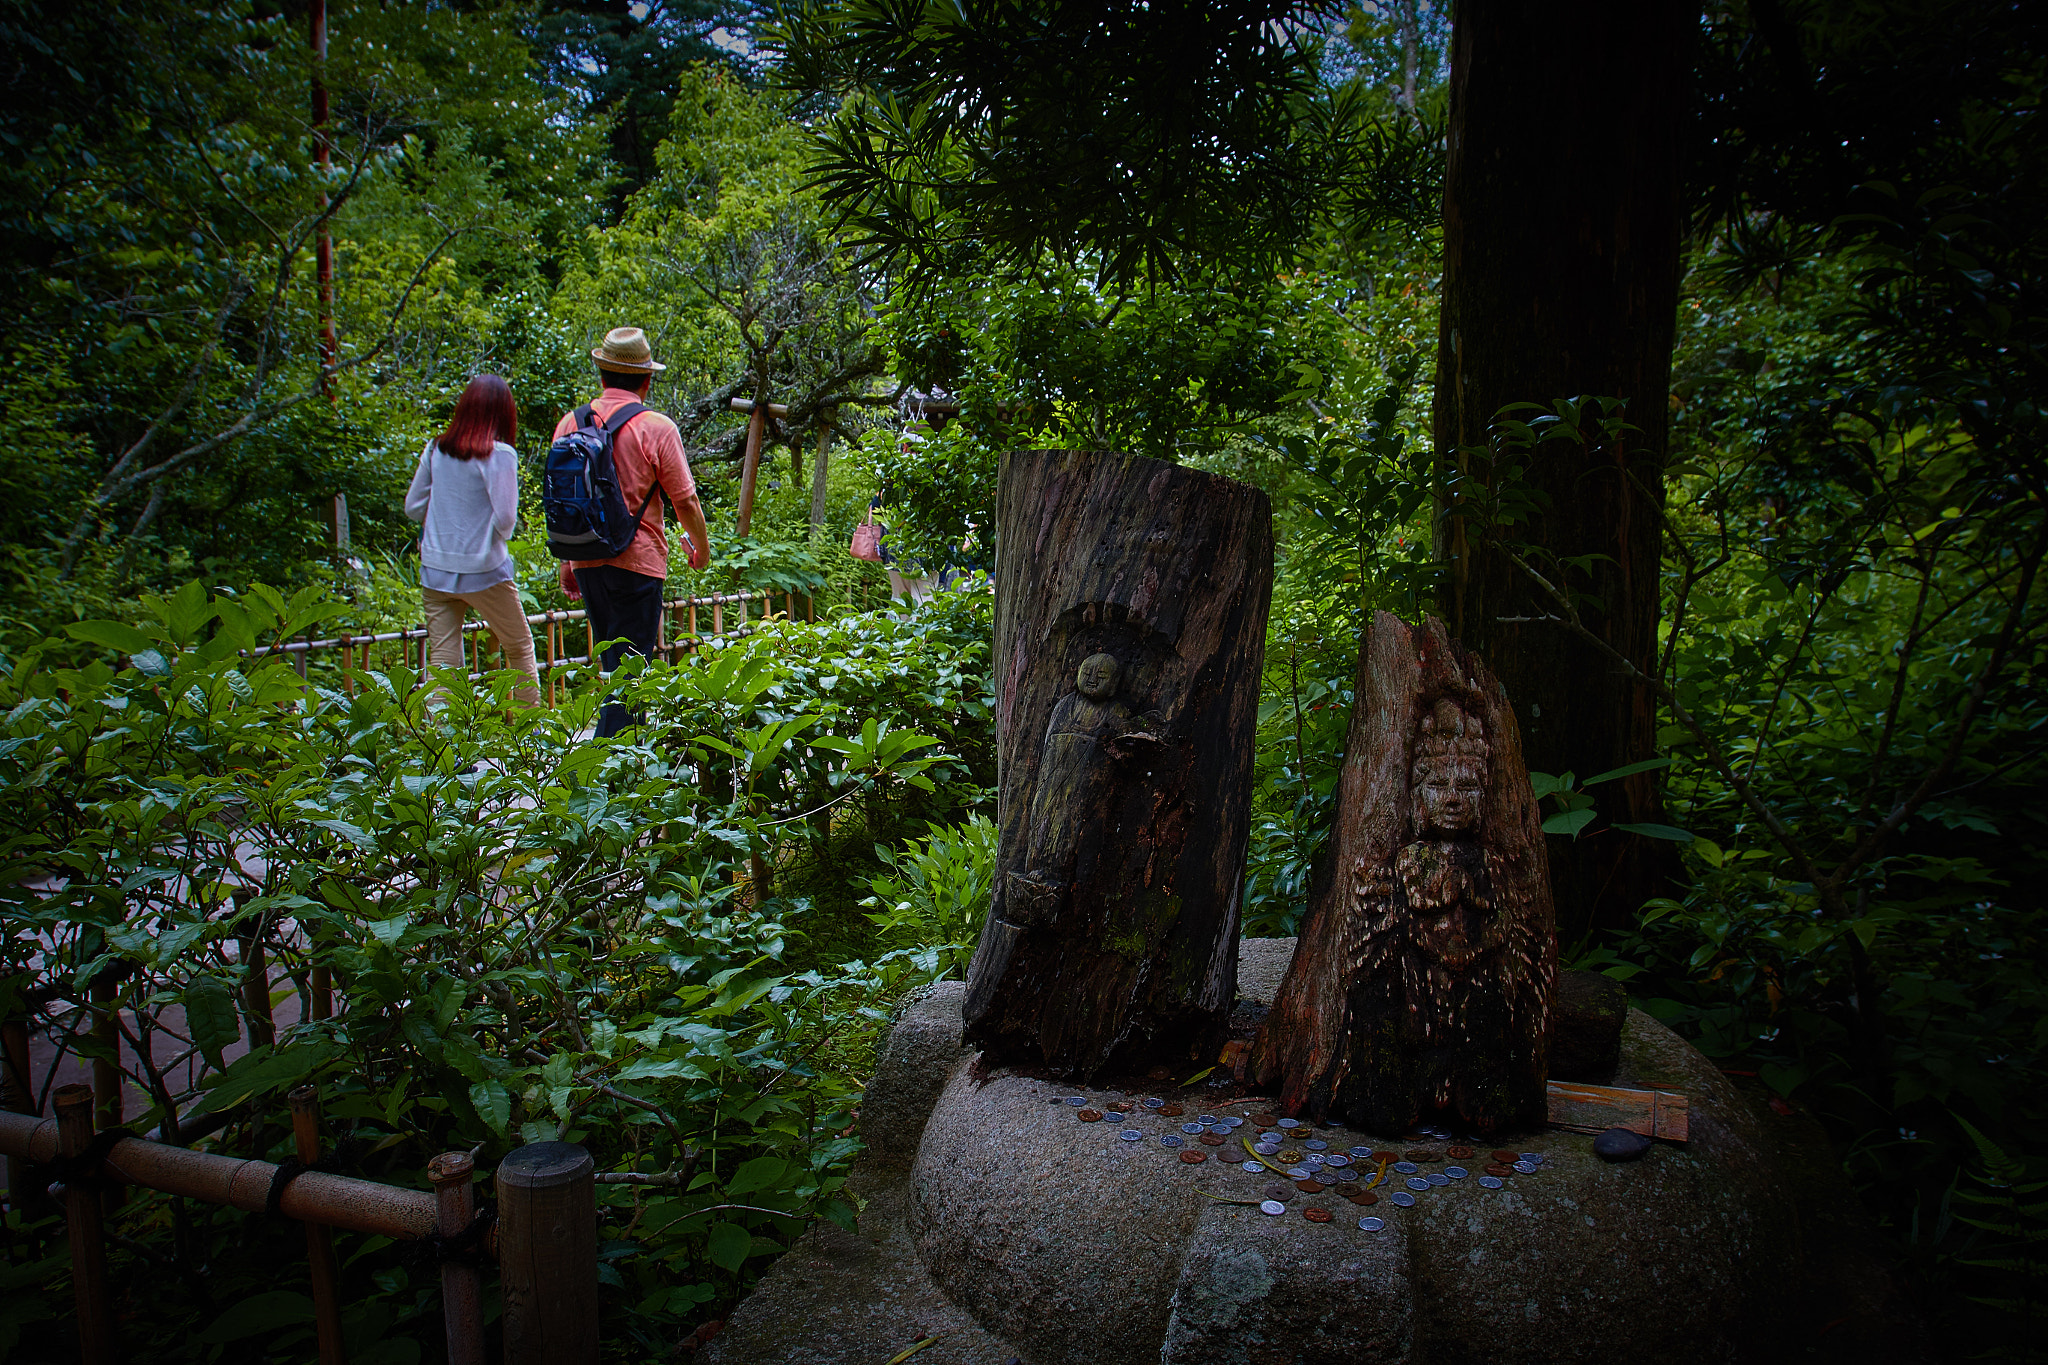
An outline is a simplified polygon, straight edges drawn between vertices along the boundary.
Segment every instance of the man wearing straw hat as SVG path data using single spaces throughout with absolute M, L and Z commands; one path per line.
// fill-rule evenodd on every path
M 563 590 L 572 599 L 583 599 L 596 641 L 621 641 L 603 649 L 599 666 L 610 673 L 623 653 L 653 654 L 670 559 L 660 500 L 647 497 L 657 482 L 673 507 L 685 536 L 689 566 L 701 569 L 708 564 L 708 532 L 678 429 L 668 417 L 650 410 L 632 417 L 613 435 L 613 455 L 620 491 L 628 508 L 645 505 L 635 537 L 621 554 L 604 560 L 563 562 L 560 573 Z M 666 367 L 653 359 L 649 343 L 641 328 L 614 328 L 590 354 L 598 367 L 603 392 L 590 406 L 596 422 L 605 422 L 624 405 L 644 401 L 654 374 Z M 633 721 L 624 707 L 608 703 L 602 709 L 595 735 L 609 737 Z M 559 440 L 577 427 L 573 411 L 558 421 L 553 437 Z

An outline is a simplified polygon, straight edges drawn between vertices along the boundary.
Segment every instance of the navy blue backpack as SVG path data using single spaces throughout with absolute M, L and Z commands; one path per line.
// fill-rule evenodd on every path
M 659 480 L 652 482 L 638 511 L 626 508 L 614 460 L 614 437 L 630 420 L 648 409 L 640 403 L 627 403 L 602 424 L 596 423 L 591 404 L 575 409 L 576 428 L 554 441 L 546 455 L 541 496 L 550 552 L 559 560 L 605 560 L 623 553 L 637 533 L 643 514 L 656 495 Z

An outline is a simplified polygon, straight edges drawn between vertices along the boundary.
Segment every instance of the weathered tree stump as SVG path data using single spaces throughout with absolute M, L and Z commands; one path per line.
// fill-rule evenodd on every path
M 1104 453 L 1029 451 L 1006 455 L 999 488 L 994 659 L 999 755 L 999 838 L 993 902 L 971 970 L 964 1012 L 968 1038 L 1001 1060 L 1045 1064 L 1064 1076 L 1214 1055 L 1232 1008 L 1256 712 L 1272 574 L 1271 506 L 1263 492 L 1219 477 L 1142 458 Z
M 1545 847 L 1513 712 L 1499 683 L 1431 617 L 1413 629 L 1383 611 L 1374 616 L 1362 651 L 1332 839 L 1334 875 L 1312 904 L 1291 965 L 1254 1046 L 1251 1066 L 1261 1084 L 1279 1082 L 1285 1111 L 1330 1115 L 1377 1133 L 1401 1133 L 1431 1114 L 1481 1134 L 1540 1125 L 1545 1121 L 1548 1019 L 1556 971 L 1555 931 Z

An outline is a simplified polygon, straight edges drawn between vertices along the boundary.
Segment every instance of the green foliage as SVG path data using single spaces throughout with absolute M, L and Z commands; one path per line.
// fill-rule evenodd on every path
M 928 825 L 928 835 L 906 841 L 899 852 L 878 846 L 875 854 L 890 870 L 869 880 L 872 895 L 861 903 L 878 911 L 868 916 L 880 928 L 882 942 L 930 956 L 934 975 L 964 979 L 992 897 L 997 831 L 993 822 L 981 815 L 955 828 Z
M 312 1081 L 360 1173 L 409 1185 L 435 1151 L 482 1144 L 484 1164 L 517 1143 L 563 1136 L 595 1151 L 602 1169 L 661 1173 L 669 1184 L 604 1186 L 610 1315 L 630 1335 L 669 1332 L 817 1216 L 851 1221 L 842 1187 L 865 1042 L 901 991 L 958 966 L 918 943 L 848 958 L 819 952 L 820 911 L 777 888 L 841 830 L 882 829 L 959 810 L 991 777 L 985 598 L 958 595 L 914 616 L 767 629 L 703 659 L 621 672 L 621 688 L 649 717 L 627 744 L 576 739 L 601 698 L 585 685 L 559 711 L 507 711 L 512 679 L 369 674 L 354 696 L 303 681 L 283 662 L 246 663 L 238 653 L 337 611 L 316 592 L 209 595 L 196 583 L 151 603 L 148 625 L 91 620 L 23 655 L 0 682 L 0 781 L 5 793 L 0 994 L 34 1006 L 61 1037 L 96 981 L 113 981 L 134 1030 L 113 1044 L 77 1039 L 79 1053 L 116 1063 L 153 1101 L 141 1124 L 229 1110 L 242 1140 L 277 1141 L 285 1090 Z M 164 1348 L 263 1337 L 281 1345 L 300 1318 L 298 1289 L 276 1284 L 225 1308 L 161 1305 Z M 251 943 L 261 943 L 284 991 L 301 995 L 300 1020 L 235 1056 L 261 1026 L 238 991 Z M 168 1067 L 150 1050 L 172 1006 L 183 1006 L 193 1050 Z M 345 1007 L 330 1021 L 302 1007 L 315 968 L 329 970 Z M 348 1253 L 356 1281 L 404 1272 L 372 1242 Z M 137 1199 L 122 1216 L 137 1233 L 161 1222 L 164 1200 Z M 59 662 L 98 648 L 129 656 L 126 665 Z M 434 1324 L 429 1294 L 390 1327 Z M 235 1222 L 209 1221 L 232 1267 Z

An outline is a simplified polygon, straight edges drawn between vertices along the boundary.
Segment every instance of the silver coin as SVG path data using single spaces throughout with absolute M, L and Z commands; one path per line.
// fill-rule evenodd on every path
M 1246 1173 L 1253 1174 L 1263 1173 L 1266 1169 L 1262 1163 L 1254 1161 L 1246 1161 L 1243 1165 L 1243 1169 Z
M 1523 1152 L 1518 1154 L 1520 1160 L 1535 1165 L 1540 1165 L 1545 1158 L 1541 1153 L 1531 1152 Z
M 1334 1168 L 1343 1168 L 1352 1164 L 1352 1158 L 1341 1154 L 1333 1153 L 1324 1157 L 1325 1164 Z
M 1230 1135 L 1232 1131 L 1230 1127 L 1219 1122 L 1214 1124 L 1209 1125 L 1207 1131 L 1213 1134 L 1226 1137 Z
M 1405 1183 L 1409 1189 L 1419 1192 L 1427 1192 L 1431 1187 L 1431 1183 L 1427 1178 L 1419 1176 L 1410 1176 Z
M 1417 1172 L 1419 1168 L 1415 1163 L 1403 1160 L 1392 1163 L 1392 1170 L 1405 1175 L 1412 1175 Z
M 1134 1142 L 1142 1140 L 1144 1134 L 1141 1130 L 1133 1129 L 1126 1129 L 1119 1132 L 1119 1137 L 1125 1142 Z
M 1169 1148 L 1179 1148 L 1185 1146 L 1185 1140 L 1177 1134 L 1165 1134 L 1158 1139 L 1162 1146 Z
M 1270 1216 L 1275 1216 L 1284 1214 L 1286 1210 L 1285 1204 L 1277 1200 L 1264 1200 L 1259 1206 L 1261 1212 Z
M 1538 1169 L 1537 1163 L 1525 1160 L 1513 1162 L 1513 1169 L 1523 1174 L 1532 1173 Z
M 1180 1132 L 1191 1136 L 1206 1132 L 1204 1124 L 1193 1122 L 1180 1124 Z
M 1448 1166 L 1443 1173 L 1448 1178 L 1454 1180 L 1462 1180 L 1468 1177 L 1469 1173 L 1467 1169 L 1460 1166 Z
M 1146 1109 L 1156 1110 L 1164 1107 L 1165 1101 L 1157 1097 L 1148 1097 L 1141 1102 Z
M 1374 1148 L 1364 1145 L 1350 1147 L 1350 1155 L 1356 1158 L 1368 1158 L 1372 1155 Z
M 1261 1156 L 1276 1156 L 1281 1149 L 1277 1144 L 1264 1143 L 1254 1145 L 1254 1151 Z
M 1430 1186 L 1444 1186 L 1450 1184 L 1450 1179 L 1446 1174 L 1438 1173 L 1431 1173 L 1424 1178 Z
M 1215 1115 L 1198 1115 L 1196 1119 L 1197 1123 L 1204 1126 L 1214 1125 L 1218 1121 Z
M 1287 1173 L 1290 1178 L 1297 1180 L 1311 1179 L 1313 1173 L 1311 1169 L 1305 1166 L 1287 1167 Z
M 1313 1171 L 1323 1169 L 1324 1165 L 1323 1157 L 1312 1154 L 1304 1158 L 1302 1164 Z
M 1414 1195 L 1404 1190 L 1393 1192 L 1389 1197 L 1390 1201 L 1397 1207 L 1412 1207 L 1415 1202 Z
M 1490 1189 L 1501 1189 L 1504 1182 L 1498 1177 L 1486 1175 L 1480 1177 L 1478 1182 L 1482 1187 Z
M 1277 1126 L 1283 1129 L 1289 1129 L 1289 1130 L 1303 1126 L 1299 1120 L 1292 1118 L 1286 1118 L 1284 1117 L 1277 1120 Z
M 1328 1142 L 1318 1139 L 1312 1139 L 1304 1142 L 1303 1146 L 1307 1151 L 1318 1152 L 1328 1151 L 1329 1146 Z
M 1087 1107 L 1089 1102 L 1086 1096 L 1069 1096 L 1064 1098 L 1063 1103 L 1071 1107 L 1080 1108 Z
M 1226 1116 L 1219 1121 L 1224 1125 L 1233 1130 L 1243 1125 L 1245 1121 L 1242 1117 L 1234 1116 Z
M 1375 1232 L 1382 1230 L 1385 1226 L 1384 1220 L 1375 1216 L 1367 1216 L 1359 1220 L 1358 1226 L 1362 1231 Z

